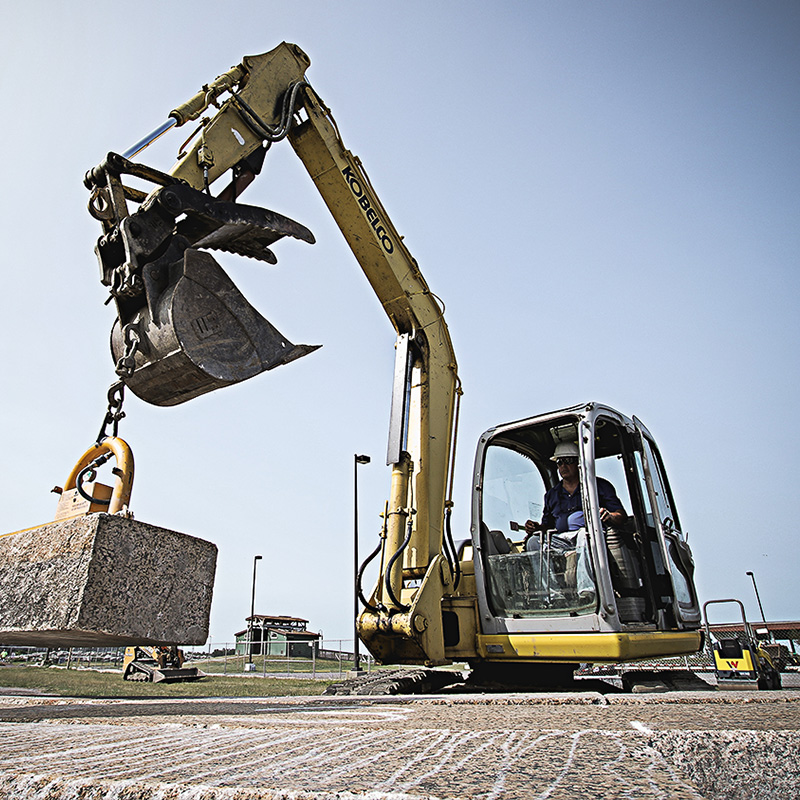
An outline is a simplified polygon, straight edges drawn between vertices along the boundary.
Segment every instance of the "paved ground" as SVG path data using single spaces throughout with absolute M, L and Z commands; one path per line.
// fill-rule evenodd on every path
M 0 798 L 35 800 L 209 800 L 391 798 L 507 798 L 511 799 L 652 798 L 798 799 L 800 790 L 800 690 L 776 692 L 680 692 L 650 695 L 557 694 L 378 698 L 317 698 L 87 701 L 0 695 Z

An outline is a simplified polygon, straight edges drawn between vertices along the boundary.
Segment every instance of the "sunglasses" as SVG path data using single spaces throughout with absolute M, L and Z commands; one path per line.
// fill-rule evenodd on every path
M 556 459 L 557 466 L 566 465 L 572 465 L 578 463 L 578 457 L 564 457 Z

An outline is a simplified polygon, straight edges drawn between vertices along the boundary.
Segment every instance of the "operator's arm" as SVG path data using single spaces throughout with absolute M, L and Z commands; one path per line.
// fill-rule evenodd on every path
M 600 508 L 600 519 L 604 524 L 612 526 L 618 526 L 624 524 L 627 520 L 627 515 L 620 501 L 612 484 L 608 481 L 602 478 L 597 478 L 597 483 L 598 497 Z
M 541 522 L 530 520 L 526 522 L 525 527 L 527 538 L 536 531 L 545 530 L 550 530 L 556 528 L 555 519 L 555 515 L 553 511 L 553 500 L 555 486 L 545 494 L 544 503 L 544 508 Z

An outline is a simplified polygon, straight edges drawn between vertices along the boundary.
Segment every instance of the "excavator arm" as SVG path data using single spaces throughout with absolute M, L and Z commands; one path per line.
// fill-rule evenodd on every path
M 235 381 L 236 369 L 246 378 L 314 349 L 286 341 L 221 276 L 198 249 L 225 249 L 248 255 L 287 234 L 313 242 L 309 231 L 282 216 L 235 202 L 260 169 L 268 148 L 286 137 L 307 170 L 350 247 L 397 333 L 395 380 L 387 461 L 393 471 L 384 520 L 378 581 L 358 622 L 361 636 L 375 657 L 385 663 L 445 664 L 441 601 L 452 584 L 457 560 L 444 529 L 449 509 L 456 406 L 461 392 L 454 352 L 440 301 L 433 294 L 377 196 L 360 161 L 344 145 L 330 112 L 304 78 L 310 61 L 298 46 L 284 43 L 268 53 L 247 58 L 172 112 L 168 122 L 121 157 L 113 155 L 87 175 L 87 185 L 93 192 L 93 213 L 103 222 L 104 234 L 97 247 L 104 283 L 110 285 L 119 311 L 115 355 L 130 370 L 122 378 L 145 400 L 171 405 Z M 166 175 L 128 160 L 168 129 L 195 119 L 228 94 L 211 119 L 201 119 L 193 144 Z M 227 313 L 248 330 L 242 340 L 265 340 L 246 368 L 224 369 L 204 358 L 215 328 Z M 192 299 L 201 285 L 213 295 L 211 302 L 180 309 L 181 282 L 191 281 Z M 120 176 L 128 172 L 161 184 L 144 198 L 121 184 Z M 214 198 L 210 186 L 231 169 L 231 183 Z M 199 321 L 208 338 L 200 341 L 182 332 Z M 128 214 L 127 199 L 141 202 L 138 211 Z
M 374 595 L 360 621 L 361 636 L 379 660 L 441 663 L 445 660 L 441 617 L 441 597 L 452 580 L 452 568 L 442 556 L 455 405 L 459 388 L 455 355 L 440 301 L 433 295 L 417 265 L 380 202 L 359 160 L 344 147 L 331 116 L 312 90 L 306 88 L 304 108 L 308 118 L 290 130 L 289 139 L 335 219 L 397 333 L 395 385 L 387 462 L 392 465 L 392 487 L 388 508 L 382 575 Z M 406 585 L 416 582 L 418 588 L 406 589 Z

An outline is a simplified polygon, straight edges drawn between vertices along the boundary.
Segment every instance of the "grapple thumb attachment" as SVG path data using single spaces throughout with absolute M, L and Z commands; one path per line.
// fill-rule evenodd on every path
M 117 320 L 112 331 L 111 345 L 118 372 L 131 390 L 142 400 L 158 406 L 176 405 L 208 392 L 242 381 L 313 352 L 320 346 L 296 345 L 287 339 L 247 301 L 230 278 L 209 253 L 187 248 L 182 260 L 172 265 L 169 284 L 155 302 L 141 308 L 132 319 L 124 324 Z

